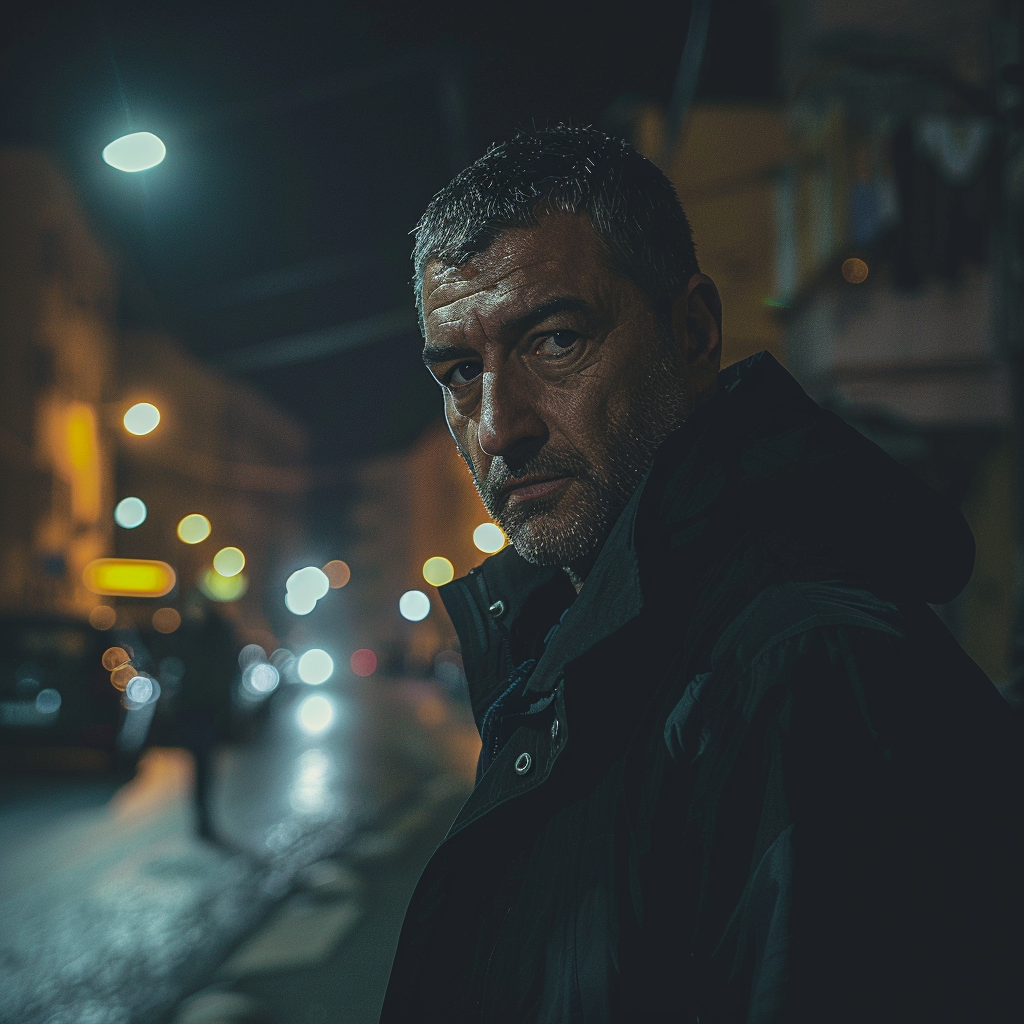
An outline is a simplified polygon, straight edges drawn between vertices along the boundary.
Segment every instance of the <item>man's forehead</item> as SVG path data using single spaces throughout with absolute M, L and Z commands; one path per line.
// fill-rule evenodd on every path
M 424 317 L 445 320 L 471 305 L 475 308 L 504 305 L 508 302 L 529 301 L 556 284 L 564 286 L 588 277 L 587 269 L 593 270 L 592 259 L 602 256 L 602 248 L 587 219 L 574 215 L 551 215 L 542 218 L 537 226 L 510 229 L 501 233 L 487 249 L 460 266 L 446 265 L 437 260 L 429 261 L 424 269 L 422 287 Z

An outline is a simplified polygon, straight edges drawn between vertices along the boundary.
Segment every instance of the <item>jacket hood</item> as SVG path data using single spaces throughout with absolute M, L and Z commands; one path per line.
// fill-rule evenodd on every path
M 718 393 L 661 447 L 646 485 L 651 501 L 644 501 L 642 535 L 667 541 L 674 551 L 705 534 L 713 549 L 727 542 L 729 527 L 754 534 L 765 551 L 793 577 L 856 580 L 890 596 L 941 604 L 952 600 L 968 582 L 974 567 L 975 545 L 970 529 L 958 508 L 839 417 L 817 405 L 769 353 L 762 352 L 721 372 Z

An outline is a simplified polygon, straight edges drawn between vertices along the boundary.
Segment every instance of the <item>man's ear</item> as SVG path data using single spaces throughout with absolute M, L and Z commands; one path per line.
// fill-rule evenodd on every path
M 721 301 L 716 285 L 707 275 L 698 273 L 691 276 L 684 289 L 674 301 L 672 312 L 672 329 L 677 342 L 684 353 L 698 393 L 716 382 L 721 363 L 721 332 L 722 314 Z

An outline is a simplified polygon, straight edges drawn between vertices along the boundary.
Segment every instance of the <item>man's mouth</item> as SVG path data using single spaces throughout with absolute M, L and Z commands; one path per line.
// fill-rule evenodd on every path
M 536 499 L 549 495 L 568 483 L 573 478 L 569 477 L 534 477 L 510 481 L 499 491 L 499 499 L 503 504 L 511 501 L 522 502 Z

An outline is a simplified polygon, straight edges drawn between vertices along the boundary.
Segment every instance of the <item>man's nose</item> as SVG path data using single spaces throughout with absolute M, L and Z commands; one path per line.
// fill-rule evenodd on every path
M 547 440 L 547 428 L 537 409 L 527 383 L 505 367 L 504 371 L 487 370 L 483 373 L 481 411 L 478 440 L 481 451 L 492 457 L 501 457 L 507 461 L 516 461 L 531 457 Z

